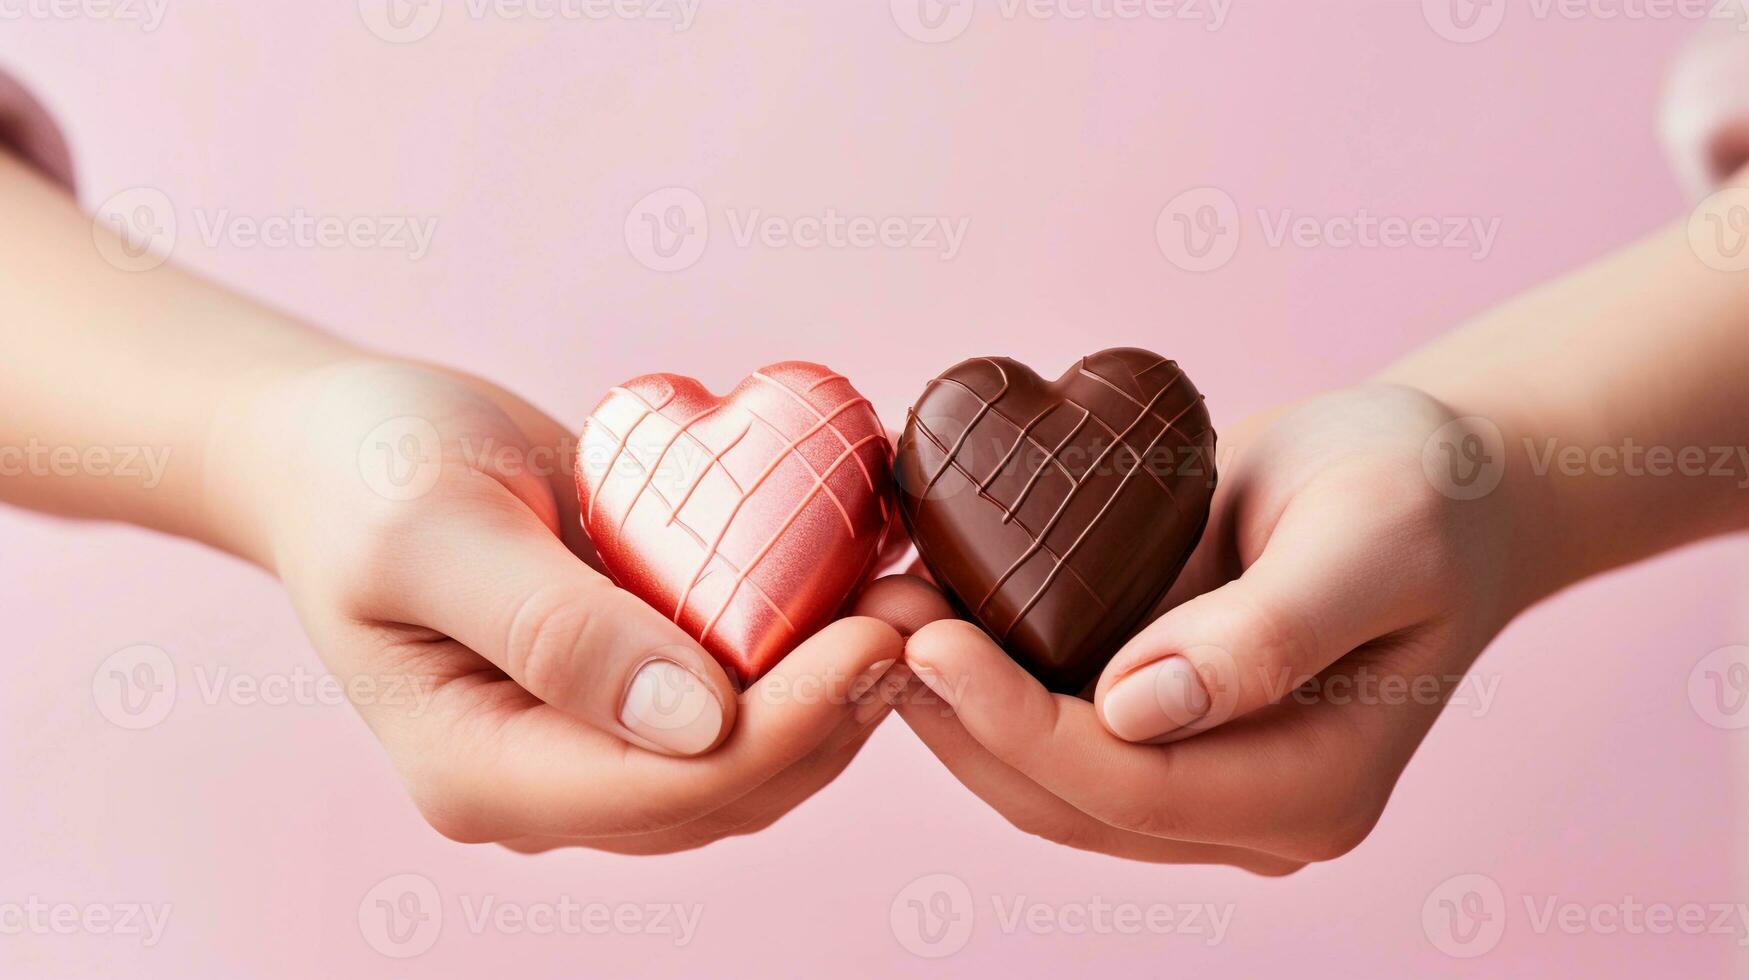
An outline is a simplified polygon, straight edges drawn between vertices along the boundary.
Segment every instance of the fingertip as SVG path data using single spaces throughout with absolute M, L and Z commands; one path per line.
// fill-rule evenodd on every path
M 988 635 L 976 625 L 960 619 L 941 619 L 925 624 L 910 637 L 906 645 L 907 662 L 916 668 L 944 670 L 956 667 L 967 652 L 1001 652 Z
M 803 642 L 741 694 L 740 732 L 731 743 L 731 751 L 743 751 L 788 765 L 812 751 L 846 726 L 865 723 L 879 716 L 889 695 L 883 685 L 902 657 L 904 640 L 891 625 L 870 616 L 849 616 L 830 623 Z
M 825 646 L 844 647 L 865 651 L 874 651 L 879 654 L 866 657 L 869 663 L 896 656 L 903 646 L 904 638 L 894 626 L 880 618 L 870 615 L 856 613 L 833 622 L 818 632 L 804 646 Z
M 835 705 L 853 711 L 903 656 L 904 638 L 889 623 L 871 616 L 851 615 L 832 622 L 795 649 L 746 693 L 749 701 L 768 701 L 782 698 L 785 691 L 816 690 L 827 693 L 823 699 L 810 696 L 807 700 Z
M 1114 737 L 1136 744 L 1155 744 L 1186 737 L 1226 720 L 1237 696 L 1237 665 L 1225 647 L 1206 642 L 1186 643 L 1187 629 L 1199 636 L 1228 635 L 1224 629 L 1209 633 L 1209 626 L 1221 624 L 1226 608 L 1209 597 L 1199 597 L 1149 625 L 1122 647 L 1098 677 L 1093 696 L 1094 710 L 1101 726 Z M 1211 695 L 1211 681 L 1216 692 L 1225 692 L 1219 700 Z
M 610 615 L 625 631 L 628 641 L 648 652 L 629 661 L 635 665 L 625 683 L 627 704 L 645 671 L 660 660 L 676 666 L 687 676 L 660 677 L 664 693 L 657 703 L 682 703 L 691 695 L 683 688 L 687 682 L 698 687 L 709 699 L 709 705 L 698 703 L 698 713 L 703 719 L 716 718 L 717 728 L 706 737 L 704 720 L 684 735 L 661 739 L 660 749 L 668 754 L 691 756 L 707 754 L 720 746 L 734 729 L 738 716 L 741 687 L 731 672 L 694 639 L 644 601 L 601 577 L 604 587 L 610 591 L 604 601 L 612 603 Z
M 1005 687 L 1013 681 L 1009 673 L 1020 669 L 981 628 L 964 620 L 944 619 L 926 625 L 910 638 L 906 645 L 906 662 L 917 677 L 938 698 L 957 711 L 965 707 L 964 701 L 973 683 Z
M 1131 743 L 1154 743 L 1194 726 L 1208 714 L 1211 702 L 1204 684 L 1192 663 L 1183 656 L 1173 655 L 1153 662 L 1124 676 L 1117 682 L 1096 693 L 1095 708 L 1101 724 L 1112 735 Z

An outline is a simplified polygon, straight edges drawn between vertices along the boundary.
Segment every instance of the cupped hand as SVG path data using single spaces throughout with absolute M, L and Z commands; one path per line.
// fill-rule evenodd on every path
M 315 645 L 386 748 L 425 819 L 448 838 L 535 850 L 568 844 L 641 854 L 689 848 L 768 825 L 823 786 L 847 765 L 890 706 L 874 684 L 902 654 L 901 636 L 882 621 L 854 614 L 817 633 L 750 689 L 739 693 L 716 662 L 681 629 L 594 569 L 577 520 L 571 465 L 574 441 L 563 427 L 513 395 L 478 379 L 412 364 L 363 360 L 330 365 L 281 381 L 254 399 L 242 422 L 215 436 L 213 494 L 235 504 L 260 531 L 262 560 L 281 576 Z M 880 611 L 884 588 L 867 589 L 853 613 Z
M 1512 578 L 1508 547 L 1519 508 L 1516 487 L 1477 496 L 1444 484 L 1434 463 L 1469 433 L 1444 405 L 1414 389 L 1379 385 L 1341 391 L 1251 421 L 1224 435 L 1221 482 L 1207 533 L 1155 619 L 1119 652 L 1098 681 L 1092 701 L 1049 693 L 971 624 L 950 620 L 928 624 L 908 640 L 905 658 L 921 682 L 899 712 L 960 780 L 1021 829 L 1068 845 L 1141 860 L 1231 864 L 1269 875 L 1338 856 L 1358 845 L 1375 825 L 1402 770 L 1475 658 L 1520 607 L 1527 590 Z

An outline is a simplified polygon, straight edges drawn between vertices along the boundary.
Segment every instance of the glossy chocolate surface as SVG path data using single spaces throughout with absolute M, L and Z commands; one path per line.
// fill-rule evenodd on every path
M 1215 436 L 1203 397 L 1174 361 L 1146 351 L 1123 347 L 1085 357 L 1055 381 L 1045 381 L 1027 366 L 1005 357 L 975 358 L 958 364 L 931 382 L 909 413 L 895 463 L 900 511 L 926 566 L 963 614 L 979 624 L 1024 666 L 1054 691 L 1076 694 L 1092 681 L 1175 580 L 1206 526 L 1215 481 Z
M 575 471 L 584 526 L 613 580 L 670 618 L 706 647 L 744 687 L 756 680 L 803 640 L 834 619 L 848 596 L 870 576 L 889 524 L 890 451 L 884 427 L 867 400 L 841 375 L 815 363 L 785 362 L 757 370 L 726 396 L 716 396 L 692 378 L 670 374 L 645 375 L 610 390 L 583 427 Z

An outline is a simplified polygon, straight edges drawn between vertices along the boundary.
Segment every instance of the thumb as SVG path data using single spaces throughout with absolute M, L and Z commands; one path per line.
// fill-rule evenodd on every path
M 1239 578 L 1175 607 L 1135 636 L 1107 666 L 1096 687 L 1095 702 L 1106 729 L 1131 742 L 1172 741 L 1203 731 L 1279 700 L 1358 647 L 1423 620 L 1425 596 L 1417 595 L 1413 551 L 1398 535 L 1365 533 L 1374 520 L 1345 503 L 1296 502 L 1284 513 L 1259 557 Z
M 697 755 L 715 748 L 734 725 L 737 701 L 735 689 L 718 663 L 675 624 L 577 558 L 539 518 L 508 495 L 501 506 L 481 502 L 421 534 L 416 554 L 396 565 L 394 594 L 401 598 L 404 620 L 436 630 L 473 649 L 541 700 L 639 746 L 672 755 Z

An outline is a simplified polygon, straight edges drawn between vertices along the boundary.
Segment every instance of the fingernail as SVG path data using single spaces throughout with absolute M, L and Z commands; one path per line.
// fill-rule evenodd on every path
M 911 664 L 911 670 L 934 694 L 950 707 L 954 706 L 950 687 L 942 676 L 934 669 L 925 665 L 917 664 Z
M 1120 738 L 1133 742 L 1144 742 L 1173 732 L 1200 719 L 1209 711 L 1211 703 L 1205 687 L 1190 661 L 1181 656 L 1172 656 L 1128 674 L 1108 691 L 1102 702 L 1102 715 L 1107 728 Z
M 890 658 L 870 665 L 853 680 L 848 691 L 849 698 L 853 701 L 858 701 L 876 686 L 896 662 L 896 658 Z
M 647 663 L 633 676 L 621 708 L 620 721 L 627 729 L 649 741 L 676 754 L 693 755 L 710 748 L 720 735 L 724 719 L 722 707 L 709 687 L 696 676 L 673 661 L 658 658 Z
M 892 708 L 897 693 L 903 690 L 903 683 L 894 684 L 895 675 L 892 669 L 897 660 L 888 660 L 871 666 L 860 678 L 869 678 L 867 685 L 856 697 L 858 704 L 853 714 L 853 721 L 859 725 L 867 725 L 883 715 Z

